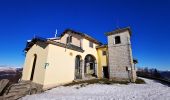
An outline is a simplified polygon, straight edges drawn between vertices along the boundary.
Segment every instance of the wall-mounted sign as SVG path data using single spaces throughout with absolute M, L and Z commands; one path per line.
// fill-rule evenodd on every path
M 49 66 L 49 63 L 45 63 L 44 69 L 45 68 L 46 70 L 47 66 Z

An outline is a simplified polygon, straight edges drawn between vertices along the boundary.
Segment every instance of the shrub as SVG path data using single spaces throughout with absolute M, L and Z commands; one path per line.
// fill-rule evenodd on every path
M 70 86 L 80 84 L 85 84 L 83 83 L 90 84 L 96 84 L 94 83 L 103 84 L 108 84 L 106 85 L 113 84 L 127 84 L 130 82 L 126 81 L 120 81 L 105 79 L 90 79 L 92 80 L 87 80 L 79 81 L 75 82 L 77 81 L 72 81 L 74 82 L 66 84 L 63 86 Z
M 145 84 L 145 81 L 143 79 L 137 78 L 135 82 L 137 84 Z

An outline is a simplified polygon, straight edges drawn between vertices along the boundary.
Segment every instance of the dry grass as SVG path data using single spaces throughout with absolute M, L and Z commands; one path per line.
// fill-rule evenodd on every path
M 145 81 L 143 79 L 137 78 L 139 79 L 136 79 L 135 83 L 138 84 L 145 84 Z
M 71 86 L 81 84 L 88 84 L 86 85 L 91 84 L 97 84 L 95 83 L 100 84 L 108 84 L 106 85 L 113 84 L 127 84 L 131 82 L 127 81 L 120 81 L 105 79 L 90 79 L 92 80 L 88 80 L 76 81 L 78 82 L 74 81 L 71 83 L 66 84 L 63 86 Z M 138 84 L 145 84 L 145 81 L 142 79 L 138 78 L 135 83 Z

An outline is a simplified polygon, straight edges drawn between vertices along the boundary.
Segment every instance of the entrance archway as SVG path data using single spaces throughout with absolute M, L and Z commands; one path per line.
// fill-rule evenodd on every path
M 96 71 L 96 58 L 92 55 L 89 54 L 85 56 L 85 65 L 84 63 L 85 67 L 84 65 L 84 71 L 85 77 L 93 76 L 97 77 L 96 74 L 97 76 Z
M 81 56 L 79 55 L 77 55 L 75 59 L 75 79 L 81 79 L 82 77 L 82 71 L 81 68 L 82 70 L 81 66 L 82 68 L 81 64 L 82 66 L 81 62 Z
M 35 69 L 37 59 L 37 55 L 35 53 L 34 55 L 33 64 L 32 65 L 32 69 L 31 73 L 30 80 L 33 81 Z

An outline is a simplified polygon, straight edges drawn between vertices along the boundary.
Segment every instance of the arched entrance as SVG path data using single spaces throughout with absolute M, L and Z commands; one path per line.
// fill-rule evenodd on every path
M 96 60 L 94 56 L 89 54 L 85 56 L 85 65 L 84 63 L 85 67 L 84 65 L 84 71 L 85 77 L 88 77 L 93 76 L 97 77 L 96 74 L 97 76 L 96 71 Z
M 30 79 L 32 81 L 34 76 L 35 68 L 36 64 L 37 56 L 35 53 L 34 56 L 32 68 Z
M 77 55 L 75 59 L 75 79 L 81 79 L 82 77 L 82 71 L 81 68 L 82 70 L 81 65 L 82 65 L 81 62 L 81 56 Z

